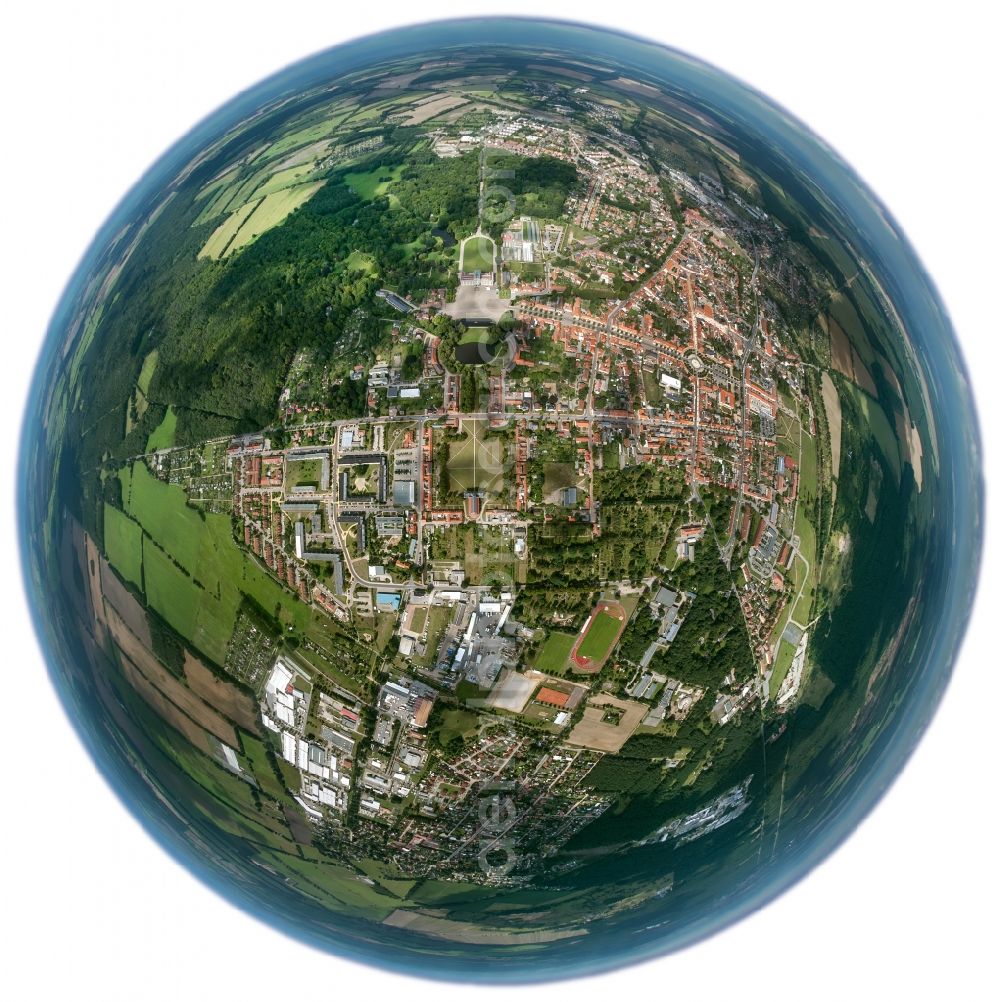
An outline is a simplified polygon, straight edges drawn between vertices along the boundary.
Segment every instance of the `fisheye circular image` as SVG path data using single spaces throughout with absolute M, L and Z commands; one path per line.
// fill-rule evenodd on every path
M 170 148 L 113 210 L 67 285 L 42 346 L 25 416 L 18 473 L 20 546 L 26 587 L 52 683 L 84 744 L 118 796 L 171 855 L 239 908 L 320 949 L 398 972 L 437 979 L 519 983 L 594 974 L 677 950 L 752 913 L 804 875 L 850 834 L 900 771 L 945 691 L 976 589 L 983 517 L 974 407 L 953 332 L 935 289 L 890 214 L 836 153 L 775 104 L 718 69 L 658 44 L 593 26 L 503 17 L 430 23 L 363 38 L 308 58 L 234 98 Z

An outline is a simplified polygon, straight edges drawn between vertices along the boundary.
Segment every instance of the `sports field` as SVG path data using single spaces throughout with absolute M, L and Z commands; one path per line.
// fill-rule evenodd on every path
M 574 635 L 560 632 L 554 630 L 546 638 L 535 660 L 534 666 L 541 671 L 552 672 L 561 672 L 565 666 L 576 639 Z
M 468 272 L 476 271 L 491 272 L 493 268 L 494 245 L 491 238 L 483 236 L 472 236 L 463 243 L 462 254 L 462 270 Z
M 486 421 L 462 421 L 461 427 L 464 437 L 450 444 L 447 468 L 451 489 L 457 492 L 476 490 L 496 494 L 501 491 L 504 479 L 503 444 L 499 438 L 488 436 L 488 425 Z
M 627 623 L 628 616 L 623 606 L 617 602 L 601 602 L 594 609 L 572 653 L 573 667 L 576 671 L 592 673 L 598 671 L 603 665 Z

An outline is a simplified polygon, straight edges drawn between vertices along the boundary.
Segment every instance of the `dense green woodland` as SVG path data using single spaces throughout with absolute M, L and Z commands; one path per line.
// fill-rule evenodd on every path
M 432 229 L 439 226 L 462 236 L 476 227 L 478 162 L 474 155 L 442 160 L 425 150 L 393 147 L 363 166 L 364 170 L 406 163 L 392 196 L 363 200 L 343 180 L 345 169 L 332 171 L 322 189 L 284 222 L 229 259 L 216 262 L 196 257 L 215 221 L 193 228 L 190 221 L 201 211 L 194 182 L 166 207 L 123 271 L 81 370 L 91 389 L 79 403 L 77 462 L 90 509 L 100 494 L 94 479 L 102 460 L 139 454 L 170 403 L 178 413 L 177 442 L 183 444 L 233 432 L 256 430 L 274 422 L 276 405 L 291 360 L 302 347 L 312 349 L 318 365 L 337 356 L 350 329 L 350 347 L 356 351 L 373 350 L 382 335 L 387 308 L 373 293 L 385 284 L 408 296 L 421 297 L 428 288 L 454 283 L 453 269 Z M 149 390 L 150 407 L 125 435 L 126 407 L 144 357 L 155 348 L 160 354 Z M 329 406 L 339 417 L 362 413 L 365 399 L 364 385 L 346 380 L 332 391 Z M 353 252 L 369 257 L 375 267 L 356 268 L 346 261 Z M 91 510 L 82 513 L 93 531 L 97 529 Z
M 557 219 L 561 217 L 567 196 L 578 180 L 576 165 L 550 156 L 527 158 L 510 154 L 489 153 L 485 162 L 487 183 L 485 213 L 486 219 L 491 221 L 489 228 L 491 235 L 498 241 L 505 226 L 509 225 L 511 215 L 515 219 L 522 215 L 531 215 L 541 219 Z

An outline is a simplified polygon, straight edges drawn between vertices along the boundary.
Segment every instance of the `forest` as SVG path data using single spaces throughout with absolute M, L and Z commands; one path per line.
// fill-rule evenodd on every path
M 296 351 L 309 347 L 320 365 L 343 352 L 344 331 L 350 329 L 352 350 L 368 353 L 384 334 L 384 305 L 373 293 L 387 284 L 405 296 L 422 297 L 426 290 L 455 279 L 442 239 L 432 229 L 468 232 L 476 218 L 478 165 L 475 155 L 440 160 L 428 150 L 397 146 L 382 150 L 365 168 L 405 164 L 392 195 L 363 199 L 344 180 L 346 168 L 328 171 L 323 188 L 279 225 L 230 258 L 216 261 L 196 257 L 212 224 L 191 226 L 200 209 L 195 181 L 179 190 L 136 249 L 121 274 L 81 368 L 92 389 L 81 397 L 74 417 L 78 427 L 75 460 L 86 500 L 81 515 L 88 528 L 99 533 L 101 491 L 95 479 L 101 463 L 140 454 L 170 405 L 177 414 L 176 444 L 188 444 L 211 437 L 264 428 L 275 421 L 277 399 Z M 334 386 L 328 404 L 335 416 L 347 417 L 364 412 L 365 384 L 344 380 Z M 158 359 L 148 387 L 148 407 L 126 426 L 126 416 L 142 363 L 155 348 Z

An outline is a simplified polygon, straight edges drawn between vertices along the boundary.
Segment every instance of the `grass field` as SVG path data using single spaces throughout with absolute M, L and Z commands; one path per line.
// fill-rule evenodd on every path
M 815 530 L 803 513 L 800 506 L 796 519 L 794 531 L 799 538 L 799 555 L 793 560 L 788 577 L 792 586 L 792 596 L 794 604 L 787 618 L 782 615 L 781 620 L 792 620 L 802 627 L 807 624 L 810 611 L 813 602 L 817 575 L 819 570 L 816 557 L 816 543 Z M 807 579 L 806 561 L 809 561 L 809 574 Z M 795 599 L 801 589 L 801 597 Z
M 298 485 L 320 485 L 321 463 L 317 460 L 288 461 L 285 479 L 285 487 L 288 492 Z
M 275 774 L 266 753 L 263 742 L 242 732 L 241 739 L 244 749 L 263 792 L 279 800 L 287 800 L 287 795 L 279 778 Z
M 601 610 L 592 620 L 587 631 L 580 644 L 577 652 L 580 657 L 587 658 L 597 662 L 604 660 L 607 656 L 622 627 L 622 622 L 607 611 Z
M 105 544 L 108 560 L 123 577 L 142 588 L 142 531 L 140 526 L 114 507 L 104 504 L 104 532 Z
M 799 485 L 800 495 L 803 491 L 807 497 L 812 498 L 816 497 L 818 489 L 818 464 L 817 447 L 815 438 L 804 431 L 802 437 L 802 448 L 799 463 Z
M 474 736 L 477 730 L 479 718 L 477 713 L 459 708 L 449 708 L 443 712 L 440 726 L 438 730 L 438 739 L 441 745 L 445 746 L 454 738 L 459 737 L 464 741 Z
M 259 205 L 259 199 L 243 204 L 236 212 L 229 215 L 212 233 L 198 254 L 199 259 L 205 257 L 215 259 L 221 258 L 243 224 Z
M 411 623 L 411 628 L 414 633 L 418 634 L 422 634 L 427 621 L 428 611 L 427 607 L 418 607 L 414 611 Z
M 605 694 L 590 697 L 584 712 L 583 717 L 568 736 L 568 742 L 606 752 L 617 753 L 636 729 L 647 712 L 646 705 L 630 700 L 624 700 Z
M 847 387 L 867 419 L 873 436 L 883 454 L 890 463 L 897 485 L 901 475 L 901 464 L 899 440 L 894 429 L 881 406 L 874 400 L 852 383 L 847 383 Z
M 264 196 L 284 189 L 303 182 L 312 171 L 312 163 L 305 163 L 290 167 L 272 174 L 268 180 L 253 192 L 254 198 Z
M 246 190 L 239 191 L 232 202 L 240 207 L 231 212 L 212 233 L 198 254 L 199 259 L 206 257 L 217 260 L 231 255 L 283 221 L 288 215 L 311 198 L 325 182 L 321 181 L 291 184 L 291 172 L 308 170 L 305 166 L 279 172 L 269 179 L 258 189 L 259 180 L 255 177 L 245 184 Z
M 314 898 L 318 898 L 335 913 L 347 913 L 359 915 L 372 921 L 380 921 L 397 908 L 399 902 L 398 898 L 360 881 L 352 871 L 345 867 L 330 863 L 318 863 L 312 860 L 305 860 L 286 854 L 279 855 L 271 853 L 265 857 L 269 866 L 287 874 L 287 880 Z
M 358 272 L 363 271 L 370 274 L 377 272 L 377 264 L 374 258 L 370 254 L 357 250 L 353 250 L 344 261 L 345 268 L 349 271 Z
M 309 624 L 310 608 L 294 598 L 238 547 L 232 536 L 229 516 L 213 514 L 202 516 L 187 505 L 183 489 L 157 480 L 141 462 L 133 465 L 128 496 L 129 514 L 139 522 L 150 538 L 143 541 L 143 567 L 148 601 L 170 624 L 215 662 L 222 664 L 243 593 L 249 596 L 272 615 L 277 615 L 280 606 L 282 621 L 303 633 Z
M 781 639 L 768 685 L 770 698 L 775 698 L 791 666 L 796 648 L 786 640 Z
M 142 556 L 145 574 L 146 593 L 149 604 L 176 630 L 185 637 L 191 638 L 195 636 L 200 604 L 202 599 L 201 590 L 171 560 L 167 553 L 148 538 L 143 538 Z
M 480 343 L 487 343 L 490 338 L 490 333 L 488 327 L 474 326 L 468 328 L 459 340 L 459 344 Z
M 168 485 L 156 479 L 142 462 L 133 465 L 127 503 L 128 513 L 141 523 L 146 532 L 189 573 L 194 573 L 197 568 L 204 522 L 197 512 L 185 505 L 186 498 L 181 487 Z
M 403 872 L 392 863 L 373 859 L 364 859 L 357 862 L 359 869 L 377 882 L 380 887 L 388 891 L 403 900 L 412 889 L 419 881 L 412 879 L 405 879 Z
M 554 631 L 548 635 L 539 651 L 534 663 L 534 667 L 541 671 L 557 673 L 563 670 L 572 649 L 575 639 L 575 635 Z
M 172 406 L 169 406 L 163 420 L 150 435 L 147 441 L 146 452 L 152 452 L 157 450 L 171 448 L 175 440 L 177 421 L 177 415 Z
M 245 246 L 270 229 L 280 224 L 289 215 L 312 197 L 325 182 L 315 181 L 281 189 L 266 195 L 256 211 L 252 214 L 238 230 L 222 256 L 228 256 Z
M 474 236 L 467 239 L 463 245 L 462 254 L 462 270 L 469 272 L 477 270 L 487 272 L 492 271 L 493 263 L 494 245 L 492 239 L 482 236 Z
M 158 360 L 158 352 L 155 348 L 145 356 L 137 381 L 137 386 L 139 390 L 144 396 L 148 395 L 149 388 Z
M 503 484 L 503 444 L 498 438 L 490 438 L 487 434 L 487 423 L 483 421 L 464 421 L 461 426 L 466 437 L 450 445 L 447 469 L 452 489 L 457 491 L 480 490 L 492 493 L 499 493 Z
M 577 477 L 573 463 L 555 462 L 545 462 L 544 467 L 543 495 L 548 496 L 554 492 L 577 484 Z
M 386 194 L 391 184 L 398 181 L 405 165 L 399 164 L 392 167 L 380 166 L 365 172 L 352 172 L 344 175 L 344 181 L 359 197 L 367 201 Z
M 446 628 L 452 617 L 453 611 L 449 606 L 432 606 L 428 612 L 426 654 L 422 661 L 425 666 L 433 663 L 436 657 L 437 649 Z

